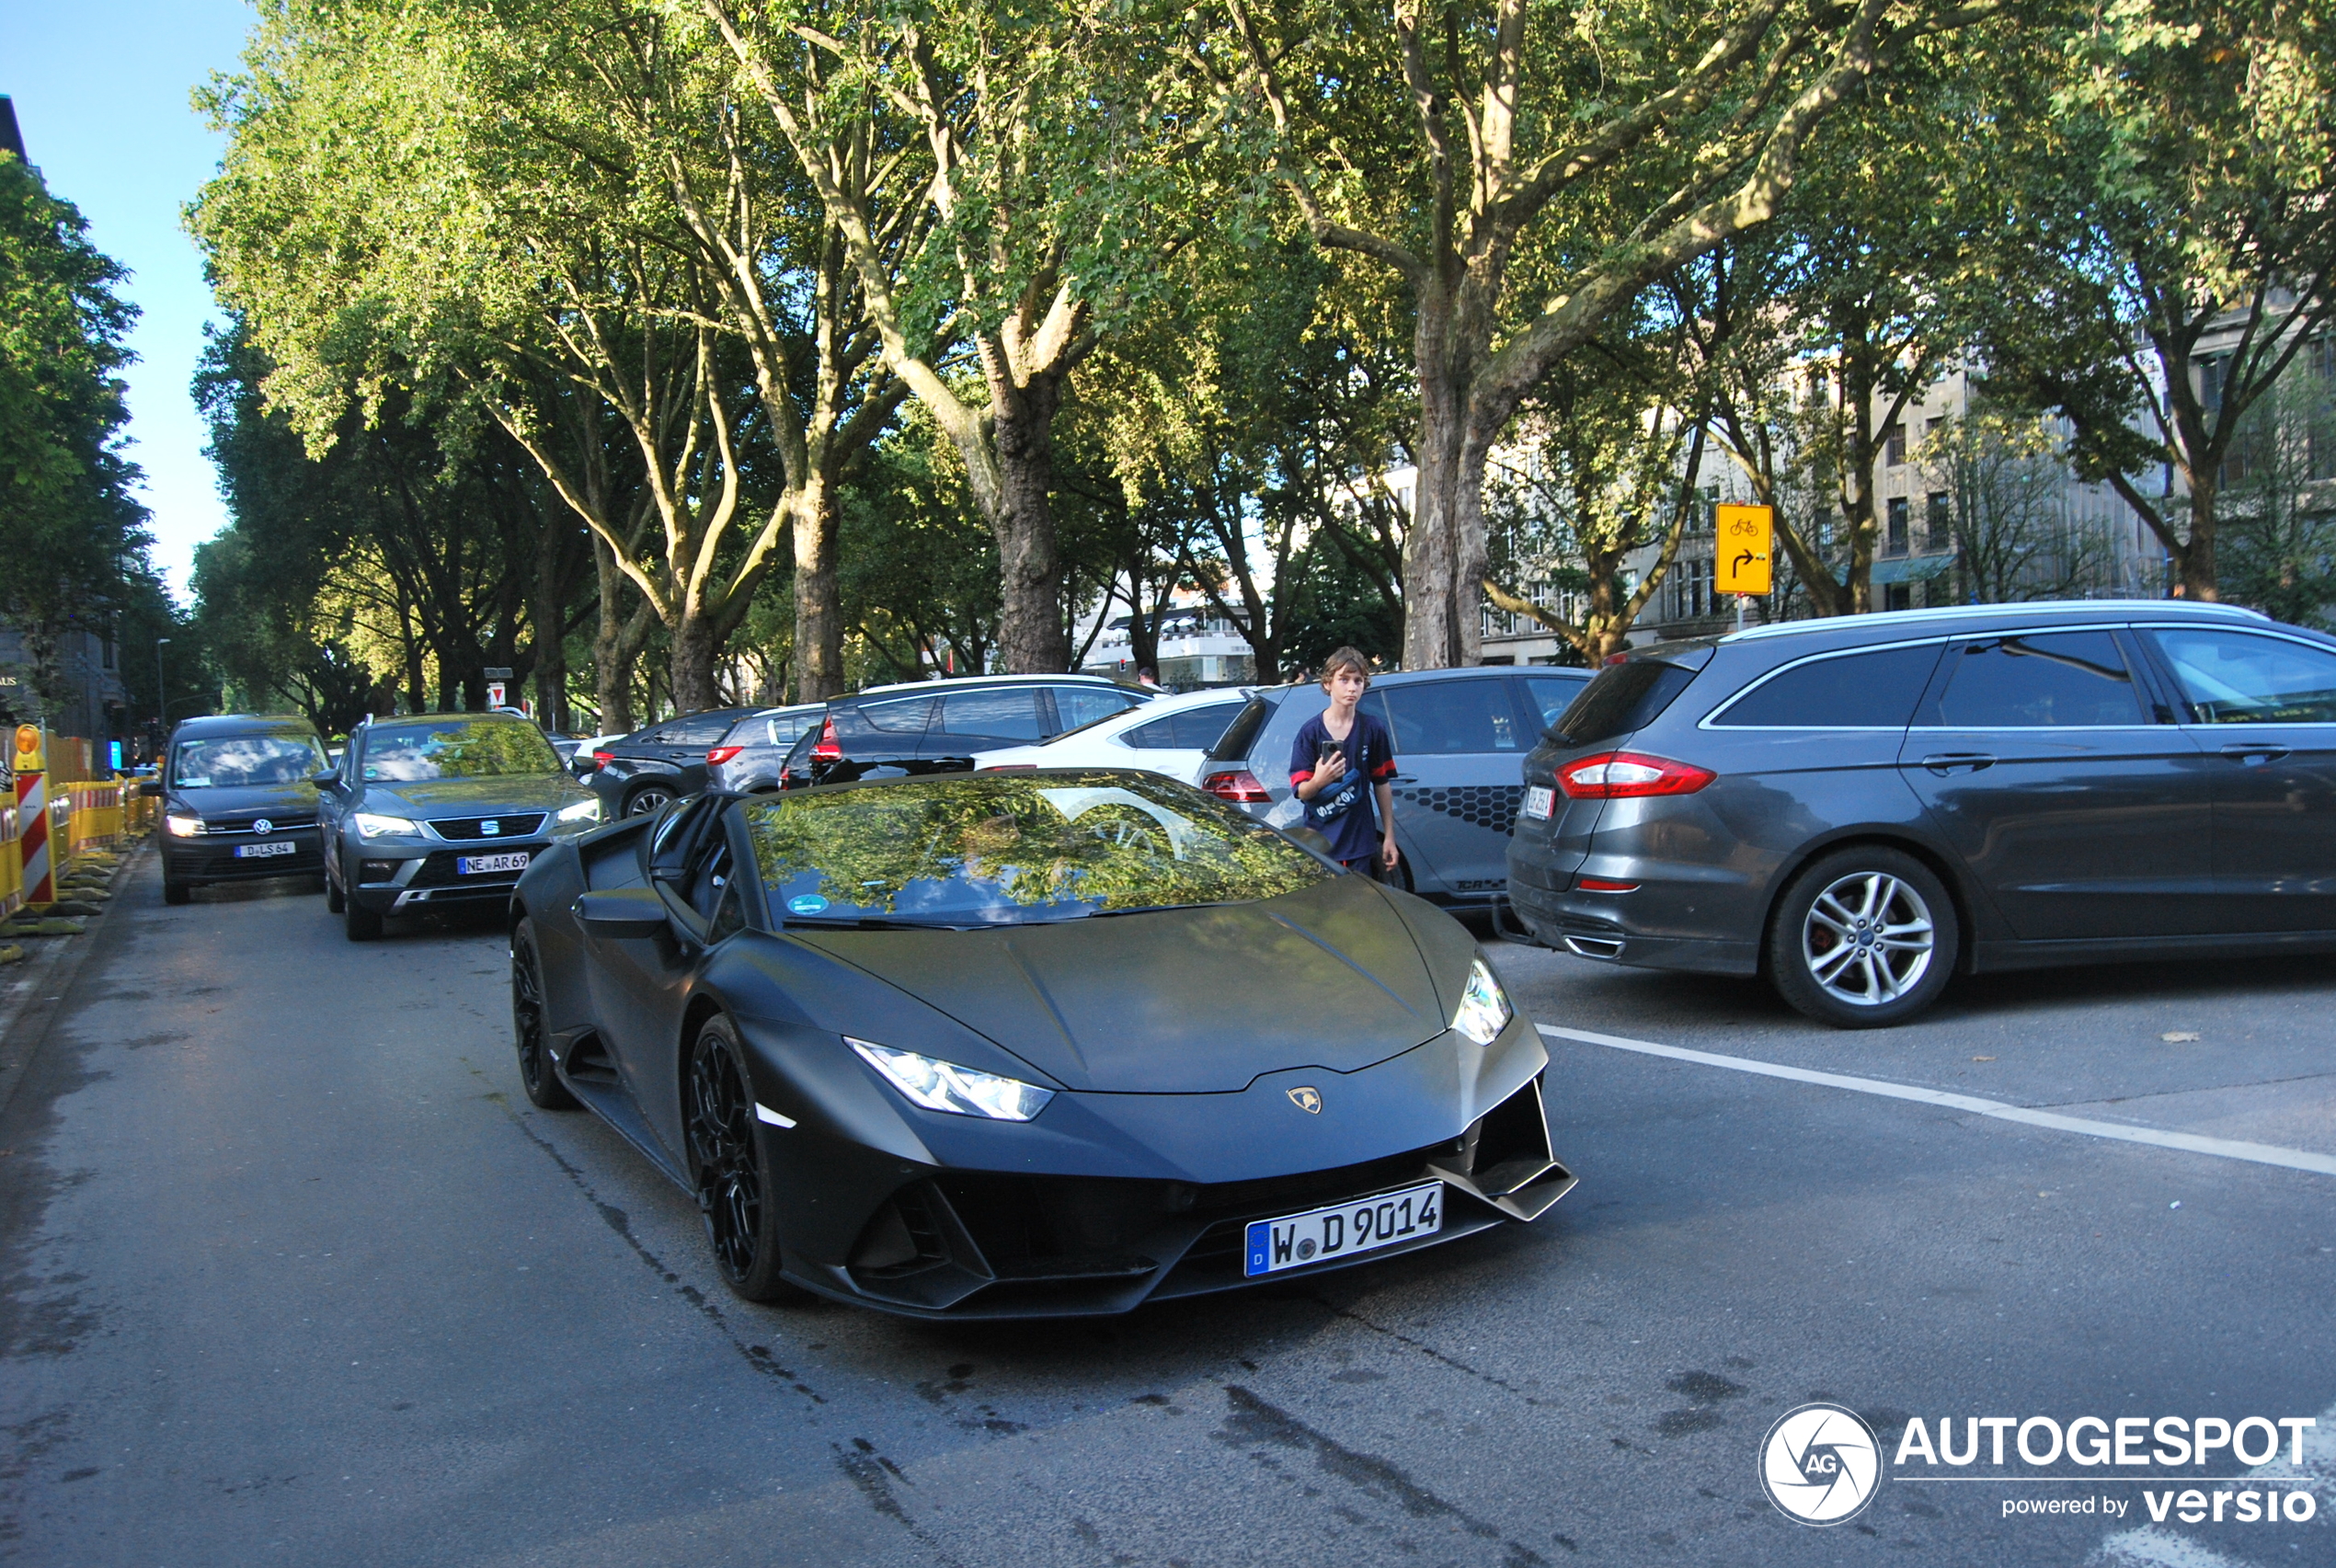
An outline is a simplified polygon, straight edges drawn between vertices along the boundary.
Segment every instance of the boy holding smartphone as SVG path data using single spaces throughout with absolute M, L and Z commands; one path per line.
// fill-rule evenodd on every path
M 1323 834 L 1331 844 L 1331 855 L 1355 872 L 1376 876 L 1392 873 L 1400 859 L 1392 830 L 1391 779 L 1397 770 L 1392 739 L 1384 724 L 1358 707 L 1370 680 L 1368 661 L 1356 648 L 1343 646 L 1325 658 L 1321 679 L 1330 697 L 1326 710 L 1302 726 L 1292 743 L 1291 782 L 1305 808 L 1304 825 Z

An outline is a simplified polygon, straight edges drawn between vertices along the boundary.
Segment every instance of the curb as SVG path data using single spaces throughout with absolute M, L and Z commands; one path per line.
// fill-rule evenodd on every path
M 41 944 L 52 951 L 28 958 L 24 964 L 0 970 L 0 981 L 8 987 L 0 1007 L 14 1010 L 0 1025 L 0 1115 L 5 1115 L 24 1075 L 38 1054 L 64 997 L 68 994 L 85 961 L 114 923 L 100 915 L 95 927 L 77 937 L 50 939 Z M 108 914 L 111 914 L 126 883 L 153 850 L 151 837 L 129 848 L 109 884 Z

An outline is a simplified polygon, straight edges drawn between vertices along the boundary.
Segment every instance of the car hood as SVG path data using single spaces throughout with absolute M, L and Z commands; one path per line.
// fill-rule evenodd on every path
M 475 779 L 419 781 L 402 783 L 374 781 L 366 784 L 361 808 L 425 818 L 469 815 L 512 809 L 553 810 L 592 796 L 564 772 L 536 775 L 502 775 Z
M 1357 876 L 1338 876 L 1312 888 L 1260 902 L 973 931 L 819 931 L 790 926 L 787 934 L 883 979 L 979 1032 L 1069 1089 L 1102 1093 L 1238 1093 L 1261 1075 L 1300 1067 L 1351 1073 L 1420 1045 L 1446 1028 L 1434 985 L 1408 926 L 1375 886 Z
M 246 818 L 281 816 L 286 822 L 313 823 L 316 816 L 317 791 L 313 784 L 302 780 L 293 783 L 234 786 L 174 787 L 169 793 L 171 800 L 207 818 Z

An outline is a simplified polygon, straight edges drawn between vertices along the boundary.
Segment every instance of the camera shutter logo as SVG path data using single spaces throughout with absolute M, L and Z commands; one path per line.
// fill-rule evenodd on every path
M 1855 1517 L 1870 1504 L 1880 1481 L 1880 1444 L 1870 1425 L 1854 1412 L 1837 1404 L 1818 1402 L 1803 1405 L 1786 1413 L 1772 1425 L 1761 1444 L 1758 1459 L 1762 1485 L 1773 1505 L 1799 1523 L 1819 1527 L 1837 1525 Z

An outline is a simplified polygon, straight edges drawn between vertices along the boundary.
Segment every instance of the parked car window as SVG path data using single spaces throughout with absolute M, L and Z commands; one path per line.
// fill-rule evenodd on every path
M 1210 750 L 1209 761 L 1235 761 L 1246 758 L 1258 732 L 1272 715 L 1276 705 L 1264 696 L 1253 696 L 1234 721 Z
M 362 776 L 366 781 L 404 782 L 553 773 L 559 772 L 559 761 L 543 734 L 532 725 L 498 720 L 468 720 L 451 715 L 426 722 L 368 728 L 363 744 Z
M 939 728 L 945 733 L 992 737 L 1032 741 L 1043 738 L 1036 687 L 1008 687 L 948 692 L 942 696 Z
M 659 742 L 666 745 L 693 747 L 715 745 L 722 740 L 734 721 L 735 714 L 712 713 L 686 716 L 670 723 L 659 732 Z
M 1528 750 L 1536 738 L 1527 735 L 1508 690 L 1512 682 L 1505 678 L 1427 682 L 1387 688 L 1378 694 L 1384 699 L 1398 756 L 1436 755 Z
M 1586 746 L 1623 736 L 1650 725 L 1693 680 L 1697 671 L 1659 659 L 1641 658 L 1608 667 L 1594 678 L 1552 727 L 1573 746 Z
M 922 733 L 928 726 L 931 715 L 937 704 L 932 696 L 917 696 L 863 704 L 844 711 L 853 715 L 869 728 L 893 735 L 914 735 Z
M 1552 724 L 1582 692 L 1586 683 L 1586 677 L 1572 678 L 1547 676 L 1527 676 L 1525 681 L 1531 700 L 1539 712 L 1540 722 L 1545 727 Z
M 1120 692 L 1099 687 L 1054 687 L 1053 692 L 1059 719 L 1063 731 L 1074 730 L 1124 712 L 1131 704 L 1129 696 Z
M 817 715 L 796 715 L 769 717 L 765 722 L 769 743 L 774 746 L 789 746 L 808 729 Z
M 1121 737 L 1126 743 L 1138 749 L 1162 749 L 1208 750 L 1215 746 L 1233 719 L 1244 710 L 1245 702 L 1233 701 L 1220 704 L 1208 704 L 1170 714 L 1127 730 Z
M 1969 729 L 2061 727 L 2138 726 L 2147 722 L 2135 683 L 2113 636 L 2105 632 L 2073 632 L 1994 638 L 1970 643 L 1946 656 L 1952 664 L 1933 723 L 1941 727 Z
M 192 788 L 276 784 L 301 782 L 326 766 L 320 746 L 305 738 L 268 736 L 235 736 L 182 742 L 174 750 L 171 784 Z
M 1906 728 L 1938 663 L 1943 645 L 1936 643 L 1822 658 L 1787 669 L 1758 684 L 1722 710 L 1711 722 L 1716 726 L 1802 728 Z
M 2288 639 L 2216 630 L 2162 630 L 2154 634 L 2200 723 L 2336 723 L 2336 654 Z

